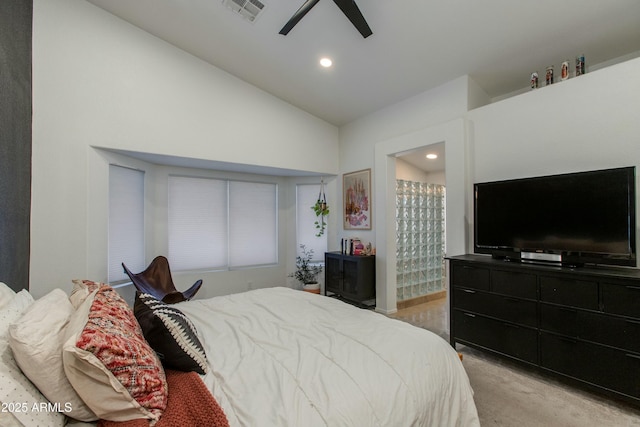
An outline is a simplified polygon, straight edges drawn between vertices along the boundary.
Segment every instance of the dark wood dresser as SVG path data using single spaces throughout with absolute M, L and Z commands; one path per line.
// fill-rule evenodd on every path
M 640 271 L 635 269 L 604 267 L 589 267 L 571 268 L 504 261 L 476 255 L 450 256 L 450 343 L 455 347 L 457 342 L 509 358 L 560 376 L 595 390 L 608 392 L 614 396 L 640 406 Z

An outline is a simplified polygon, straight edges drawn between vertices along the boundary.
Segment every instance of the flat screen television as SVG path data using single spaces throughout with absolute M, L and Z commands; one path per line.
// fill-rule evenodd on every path
M 554 175 L 474 184 L 474 252 L 488 254 L 498 258 L 534 262 L 547 262 L 573 266 L 588 264 L 598 264 L 636 266 L 636 234 L 635 167 L 620 168 Z

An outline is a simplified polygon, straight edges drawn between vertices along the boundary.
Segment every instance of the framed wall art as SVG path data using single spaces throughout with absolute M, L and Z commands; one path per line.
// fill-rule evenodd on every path
M 343 191 L 344 211 L 343 224 L 345 230 L 371 230 L 371 217 L 372 210 L 371 199 L 371 169 L 366 169 L 343 175 Z

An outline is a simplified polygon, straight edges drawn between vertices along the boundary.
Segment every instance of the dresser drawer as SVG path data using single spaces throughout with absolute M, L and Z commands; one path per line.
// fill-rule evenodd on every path
M 572 338 L 580 339 L 619 348 L 629 351 L 640 353 L 640 320 L 629 319 L 592 312 L 588 312 L 576 309 L 556 306 L 541 303 L 540 310 L 540 329 L 546 331 L 557 333 Z
M 605 312 L 614 314 L 618 314 L 633 317 L 640 319 L 640 284 L 620 284 L 602 283 L 602 307 Z
M 537 327 L 537 313 L 535 301 L 525 300 L 501 295 L 491 294 L 479 291 L 468 289 L 457 289 L 456 287 L 453 291 L 454 306 L 457 308 L 479 314 L 483 314 L 492 317 L 511 322 L 533 327 Z
M 598 302 L 598 283 L 594 281 L 575 280 L 564 278 L 540 276 L 540 300 L 542 301 L 560 304 L 568 306 L 597 310 L 599 305 Z
M 579 312 L 576 308 L 562 307 L 541 303 L 540 306 L 540 329 L 546 331 L 557 333 L 573 338 L 577 338 L 579 333 Z
M 540 363 L 541 367 L 593 384 L 631 396 L 635 398 L 640 398 L 640 354 L 613 349 L 609 347 L 574 340 L 542 332 L 540 336 Z
M 524 273 L 508 271 L 493 270 L 491 277 L 491 291 L 498 293 L 522 298 L 535 299 L 537 298 L 537 275 Z
M 578 337 L 585 340 L 615 347 L 628 351 L 636 352 L 640 353 L 640 321 L 604 315 L 596 313 L 583 313 L 580 319 L 581 326 L 579 332 Z
M 456 340 L 473 344 L 531 363 L 536 364 L 537 360 L 538 332 L 534 329 L 523 327 L 455 309 L 453 314 L 455 325 L 455 336 Z
M 452 286 L 459 287 L 472 288 L 482 290 L 490 290 L 490 273 L 489 269 L 470 266 L 469 265 L 454 263 L 452 266 Z

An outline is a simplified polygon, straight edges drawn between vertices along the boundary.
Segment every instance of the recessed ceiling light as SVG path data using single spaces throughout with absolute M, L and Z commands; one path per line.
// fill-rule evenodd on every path
M 332 60 L 329 58 L 328 58 L 325 57 L 320 59 L 320 65 L 323 67 L 327 68 L 332 66 Z
M 436 159 L 438 158 L 437 154 L 431 153 L 426 155 L 426 158 L 431 160 Z

